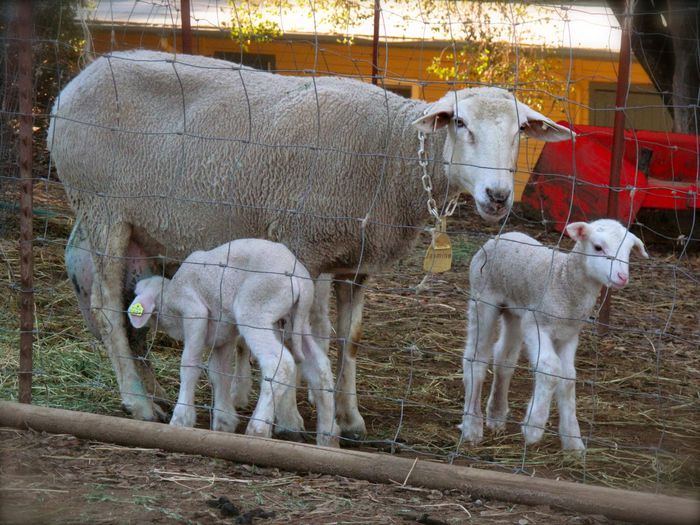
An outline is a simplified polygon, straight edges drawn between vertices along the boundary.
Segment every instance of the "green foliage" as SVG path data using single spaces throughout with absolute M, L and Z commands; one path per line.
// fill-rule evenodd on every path
M 407 14 L 418 9 L 422 18 L 430 20 L 435 35 L 451 35 L 452 41 L 427 67 L 427 72 L 443 80 L 460 83 L 497 85 L 516 89 L 520 100 L 537 109 L 544 110 L 544 103 L 562 95 L 567 87 L 548 65 L 545 46 L 530 46 L 509 42 L 512 30 L 517 30 L 517 40 L 527 33 L 527 22 L 532 16 L 531 5 L 528 9 L 523 2 L 502 1 L 498 2 L 423 0 L 394 0 L 382 3 L 383 9 L 406 10 L 406 21 L 413 15 Z M 274 20 L 281 20 L 286 15 L 304 10 L 309 11 L 310 6 L 298 0 L 229 0 L 233 8 L 231 35 L 246 51 L 251 42 L 265 42 L 281 35 L 281 28 Z M 338 42 L 353 45 L 353 29 L 374 16 L 374 2 L 369 0 L 314 0 L 313 15 L 318 24 L 341 36 Z M 547 24 L 547 17 L 538 13 L 538 19 Z
M 516 89 L 519 100 L 542 112 L 546 101 L 551 101 L 553 97 L 562 96 L 566 87 L 559 76 L 549 67 L 542 48 L 514 48 L 508 44 L 497 42 L 464 43 L 457 52 L 445 50 L 438 56 L 434 57 L 427 70 L 441 79 L 467 83 L 494 85 Z
M 81 28 L 77 22 L 77 11 L 83 0 L 33 0 L 32 7 L 34 38 L 32 45 L 33 55 L 34 99 L 37 114 L 44 114 L 48 112 L 58 92 L 79 70 L 78 62 L 84 42 Z M 0 8 L 0 34 L 14 38 L 16 34 L 16 2 L 5 2 Z M 15 53 L 11 51 L 2 56 L 12 74 L 16 71 Z
M 448 9 L 441 11 L 442 23 L 447 24 L 452 20 L 458 20 L 461 31 L 466 35 L 466 39 L 455 45 L 444 49 L 439 56 L 435 56 L 426 70 L 441 79 L 466 83 L 496 85 L 516 89 L 520 100 L 538 110 L 544 110 L 545 101 L 564 94 L 566 86 L 548 65 L 545 46 L 530 46 L 507 42 L 511 30 L 517 27 L 520 39 L 527 30 L 522 28 L 527 12 L 524 5 L 510 2 L 494 2 L 489 5 L 489 13 L 481 2 L 461 2 L 448 5 Z M 547 22 L 547 18 L 541 17 L 543 23 Z M 423 0 L 431 3 L 435 0 Z M 458 3 L 461 9 L 457 10 Z
M 268 42 L 282 35 L 280 25 L 271 19 L 274 15 L 274 3 L 281 9 L 285 7 L 286 2 L 264 2 L 264 0 L 228 0 L 232 10 L 230 33 L 233 40 L 239 43 L 242 49 L 247 52 L 252 43 Z
M 76 22 L 77 10 L 83 0 L 33 0 L 32 5 L 32 17 L 34 34 L 32 44 L 32 56 L 34 124 L 37 130 L 36 139 L 40 146 L 34 148 L 37 155 L 41 155 L 48 125 L 48 116 L 56 96 L 65 85 L 79 70 L 79 59 L 84 42 L 81 28 Z M 18 71 L 16 38 L 17 32 L 16 10 L 18 2 L 0 2 L 0 42 L 5 50 L 0 55 L 0 93 L 4 94 L 0 106 L 0 161 L 15 165 L 18 125 L 16 113 L 19 105 L 19 95 L 16 82 Z M 37 156 L 37 160 L 43 157 Z

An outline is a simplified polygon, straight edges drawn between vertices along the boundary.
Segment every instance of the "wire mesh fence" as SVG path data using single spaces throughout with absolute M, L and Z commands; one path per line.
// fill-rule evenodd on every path
M 40 2 L 35 4 L 34 263 L 35 322 L 33 403 L 112 415 L 135 398 L 156 399 L 156 414 L 167 420 L 178 397 L 183 344 L 157 330 L 127 332 L 126 315 L 136 281 L 151 274 L 171 277 L 188 254 L 244 235 L 282 240 L 317 279 L 317 289 L 337 283 L 329 317 L 338 318 L 349 295 L 365 295 L 362 335 L 347 319 L 330 331 L 323 322 L 326 299 L 315 302 L 313 335 L 334 361 L 334 390 L 358 405 L 367 435 L 338 417 L 345 444 L 482 467 L 633 489 L 693 495 L 697 487 L 700 277 L 696 218 L 700 157 L 695 123 L 685 112 L 697 113 L 697 98 L 683 98 L 687 88 L 656 94 L 667 78 L 638 58 L 627 86 L 625 161 L 620 187 L 609 185 L 610 142 L 620 34 L 618 18 L 601 3 L 545 5 L 425 1 L 380 3 L 376 115 L 352 101 L 369 95 L 359 85 L 371 82 L 374 2 L 190 2 L 193 53 L 243 65 L 204 61 L 181 55 L 181 3 L 172 1 L 104 0 L 82 10 L 75 2 L 50 3 L 48 20 Z M 610 191 L 620 194 L 622 223 L 645 242 L 650 259 L 630 258 L 630 285 L 613 293 L 608 335 L 598 336 L 600 303 L 585 317 L 577 351 L 576 408 L 586 451 L 576 455 L 561 450 L 556 402 L 542 441 L 526 446 L 520 429 L 537 376 L 523 359 L 515 367 L 505 428 L 470 445 L 456 427 L 464 417 L 463 359 L 469 302 L 480 299 L 470 292 L 469 264 L 482 245 L 496 234 L 519 230 L 564 253 L 574 245 L 561 231 L 565 223 L 602 217 Z M 549 146 L 520 133 L 513 191 L 516 201 L 501 223 L 484 222 L 471 196 L 462 194 L 446 228 L 451 240 L 452 270 L 437 274 L 423 270 L 424 254 L 436 237 L 421 176 L 418 133 L 401 123 L 402 111 L 422 112 L 421 99 L 433 102 L 452 90 L 493 85 L 507 88 L 531 108 L 577 129 L 577 139 L 553 154 L 570 172 L 545 161 Z M 18 233 L 17 120 L 12 18 L 5 15 L 0 149 L 3 222 L 1 243 L 5 272 L 0 345 L 2 397 L 16 399 L 19 273 Z M 55 126 L 73 127 L 82 153 L 61 158 L 57 173 L 45 146 L 56 152 L 47 117 L 56 96 L 80 68 L 106 62 L 109 67 L 99 97 L 87 90 L 72 114 L 64 113 Z M 253 418 L 261 383 L 282 391 L 297 384 L 288 375 L 260 374 L 241 352 L 237 372 L 224 372 L 242 388 L 236 397 L 240 433 Z M 698 44 L 697 33 L 672 34 L 677 19 L 698 16 L 694 5 L 660 12 L 637 2 L 635 15 L 662 18 L 668 43 Z M 449 199 L 441 153 L 431 137 L 430 171 L 438 216 Z M 235 299 L 224 277 L 217 281 L 214 309 L 203 316 L 233 329 L 236 319 L 227 319 L 226 302 Z M 121 324 L 131 352 L 110 356 L 96 337 L 110 323 Z M 217 401 L 202 380 L 195 395 L 197 426 L 210 427 Z M 275 397 L 277 430 L 300 430 L 293 400 Z M 308 433 L 314 437 L 317 412 L 302 382 L 295 400 Z M 288 357 L 282 342 L 292 320 L 259 329 L 275 335 L 273 370 Z M 357 119 L 334 124 L 341 101 L 356 109 Z M 485 173 L 494 166 L 451 156 L 443 164 L 478 167 Z M 94 278 L 111 267 L 126 291 Z M 134 388 L 127 371 L 118 385 L 116 376 L 127 360 L 142 382 Z M 229 107 L 214 95 L 238 85 L 237 100 Z M 120 50 L 155 49 L 164 55 L 117 55 Z M 356 390 L 345 368 L 356 350 Z M 328 77 L 347 79 L 335 85 L 336 98 L 326 98 Z M 462 134 L 459 115 L 452 116 L 446 134 Z M 126 228 L 118 218 L 128 215 L 145 219 Z M 645 34 L 632 25 L 632 50 Z M 194 316 L 185 316 L 178 339 L 183 339 Z M 524 284 L 536 277 L 513 268 Z M 68 245 L 72 260 L 67 273 L 63 254 Z M 91 43 L 80 64 L 81 39 Z M 245 400 L 249 372 L 253 386 L 248 404 Z M 464 124 L 480 140 L 477 122 Z M 301 181 L 285 186 L 284 173 Z M 90 107 L 101 107 L 104 112 L 88 116 Z M 299 78 L 284 82 L 268 74 Z M 140 71 L 129 86 L 128 71 Z

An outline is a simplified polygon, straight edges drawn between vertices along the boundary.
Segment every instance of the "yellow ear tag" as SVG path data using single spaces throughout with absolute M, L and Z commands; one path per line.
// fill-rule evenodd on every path
M 129 314 L 138 317 L 142 316 L 144 312 L 144 309 L 141 303 L 134 303 L 130 306 L 129 310 Z
M 441 216 L 439 226 L 432 231 L 432 238 L 431 243 L 427 250 L 423 264 L 424 271 L 435 273 L 442 273 L 450 270 L 452 261 L 452 253 L 451 242 L 446 231 L 446 218 Z

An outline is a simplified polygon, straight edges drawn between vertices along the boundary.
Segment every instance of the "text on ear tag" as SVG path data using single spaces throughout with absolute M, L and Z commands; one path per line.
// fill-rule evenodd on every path
M 452 257 L 452 251 L 451 242 L 446 231 L 446 218 L 441 216 L 439 226 L 432 231 L 432 238 L 431 243 L 427 250 L 423 264 L 424 271 L 434 273 L 442 273 L 451 269 Z

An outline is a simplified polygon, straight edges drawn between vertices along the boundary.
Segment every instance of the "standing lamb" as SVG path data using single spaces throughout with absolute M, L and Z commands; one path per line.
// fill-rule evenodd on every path
M 507 214 L 513 199 L 513 176 L 521 133 L 550 142 L 570 139 L 573 133 L 521 103 L 505 90 L 493 88 L 467 89 L 449 93 L 434 104 L 402 98 L 370 84 L 344 78 L 281 76 L 206 57 L 136 51 L 110 54 L 96 60 L 66 86 L 55 104 L 48 139 L 52 157 L 93 255 L 95 271 L 91 300 L 102 340 L 115 368 L 124 405 L 139 419 L 153 419 L 159 414 L 133 360 L 125 324 L 124 277 L 140 259 L 126 257 L 127 252 L 179 260 L 195 249 L 207 249 L 238 237 L 266 238 L 287 244 L 314 277 L 327 272 L 338 278 L 338 337 L 342 341 L 336 397 L 338 421 L 344 436 L 359 439 L 367 433 L 356 403 L 355 362 L 363 301 L 362 284 L 367 276 L 405 255 L 430 219 L 418 161 L 419 130 L 427 134 L 425 149 L 437 206 L 465 190 L 474 196 L 480 215 L 494 221 Z M 326 345 L 331 333 L 327 321 L 313 330 Z M 314 310 L 327 308 L 328 294 L 317 294 Z
M 247 427 L 246 434 L 270 437 L 275 411 L 284 409 L 285 399 L 294 388 L 296 381 L 295 361 L 301 363 L 302 372 L 312 392 L 318 415 L 317 440 L 318 445 L 337 445 L 338 428 L 334 417 L 333 379 L 327 355 L 311 335 L 310 314 L 314 296 L 314 285 L 307 270 L 284 245 L 260 239 L 239 239 L 206 252 L 198 251 L 188 256 L 171 280 L 156 275 L 137 282 L 136 295 L 128 310 L 129 319 L 135 328 L 141 328 L 151 321 L 173 338 L 184 341 L 180 372 L 181 382 L 178 399 L 171 421 L 171 425 L 193 427 L 196 419 L 194 398 L 204 347 L 211 348 L 209 371 L 214 393 L 213 429 L 233 432 L 238 422 L 232 398 L 232 364 L 238 335 L 242 336 L 259 364 L 262 374 L 259 400 Z M 285 346 L 277 324 L 286 319 L 286 327 L 291 332 L 292 353 Z
M 559 432 L 563 449 L 585 449 L 576 415 L 575 392 L 575 357 L 580 331 L 591 313 L 602 287 L 623 288 L 629 281 L 629 254 L 634 247 L 644 258 L 649 257 L 642 242 L 617 221 L 602 219 L 591 223 L 579 222 L 569 224 L 565 230 L 576 243 L 571 253 L 562 253 L 544 246 L 533 238 L 521 233 L 508 233 L 488 241 L 473 258 L 470 267 L 470 302 L 468 312 L 468 331 L 463 361 L 464 370 L 465 402 L 461 427 L 463 439 L 472 444 L 478 443 L 483 437 L 483 421 L 480 398 L 487 366 L 492 360 L 494 367 L 494 376 L 486 412 L 486 425 L 495 432 L 504 429 L 508 412 L 508 389 L 523 343 L 535 375 L 535 388 L 527 409 L 522 428 L 526 443 L 535 443 L 542 438 L 554 390 L 559 410 Z M 500 318 L 500 337 L 493 345 Z

